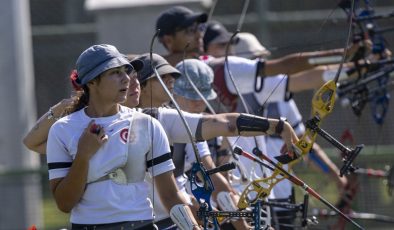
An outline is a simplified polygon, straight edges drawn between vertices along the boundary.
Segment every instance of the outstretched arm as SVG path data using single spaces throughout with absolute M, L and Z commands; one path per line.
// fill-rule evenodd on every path
M 313 147 L 312 148 L 316 156 L 323 164 L 327 166 L 328 172 L 331 177 L 335 181 L 339 192 L 343 191 L 347 183 L 347 178 L 345 177 L 340 177 L 339 174 L 339 170 L 337 166 L 331 161 L 323 150 L 318 144 L 314 143 Z M 312 160 L 311 161 L 312 163 L 316 163 Z M 319 167 L 317 166 L 316 166 L 317 168 Z
M 223 113 L 225 114 L 209 115 L 204 115 L 201 119 L 196 132 L 196 139 L 208 140 L 218 136 L 247 136 L 270 135 L 277 134 L 278 128 L 281 129 L 279 133 L 289 149 L 291 149 L 292 144 L 297 142 L 298 138 L 293 129 L 287 122 L 284 122 L 282 128 L 278 127 L 279 121 L 278 119 L 270 119 L 262 117 L 245 114 L 233 113 Z
M 300 72 L 295 74 L 289 75 L 288 91 L 292 92 L 298 92 L 306 90 L 317 89 L 327 82 L 334 79 L 338 71 L 339 65 L 328 65 L 326 66 L 319 66 L 312 69 Z M 348 75 L 348 69 L 354 67 L 353 63 L 347 63 L 341 71 L 338 79 L 339 81 L 344 80 L 349 78 L 353 78 L 357 76 L 357 72 Z
M 312 52 L 296 53 L 285 56 L 281 58 L 271 60 L 267 60 L 265 64 L 265 68 L 261 68 L 261 76 L 273 76 L 279 74 L 287 74 L 289 75 L 316 67 L 315 61 L 311 61 L 319 57 L 338 56 L 340 59 L 344 49 L 334 49 L 336 50 L 320 51 Z
M 342 56 L 344 53 L 344 49 L 333 49 L 331 50 L 326 50 L 310 52 L 295 53 L 287 55 L 281 58 L 271 60 L 267 60 L 265 64 L 265 68 L 262 68 L 260 71 L 261 76 L 273 76 L 279 74 L 287 74 L 289 75 L 303 71 L 308 70 L 320 65 L 337 64 L 342 61 Z M 354 44 L 348 49 L 347 53 L 347 57 L 345 57 L 345 60 L 350 60 L 356 53 L 365 43 L 360 43 Z

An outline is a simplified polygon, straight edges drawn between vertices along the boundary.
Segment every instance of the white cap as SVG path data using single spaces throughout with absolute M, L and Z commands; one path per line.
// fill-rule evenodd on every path
M 234 45 L 235 55 L 238 56 L 246 58 L 265 57 L 269 56 L 272 53 L 264 47 L 253 34 L 242 32 L 244 33 L 239 33 L 237 34 L 238 40 L 239 38 L 238 43 Z

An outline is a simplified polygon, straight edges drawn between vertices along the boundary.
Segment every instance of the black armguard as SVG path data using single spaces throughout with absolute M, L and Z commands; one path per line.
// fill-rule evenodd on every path
M 260 117 L 247 114 L 241 113 L 239 117 L 237 119 L 236 123 L 238 131 L 239 134 L 244 131 L 257 132 L 265 132 L 269 129 L 270 125 L 270 124 L 267 118 Z

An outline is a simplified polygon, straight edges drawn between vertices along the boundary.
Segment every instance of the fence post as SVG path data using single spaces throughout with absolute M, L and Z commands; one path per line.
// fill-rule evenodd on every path
M 5 0 L 0 2 L 0 26 L 2 33 L 0 37 L 0 71 L 2 75 L 0 87 L 0 105 L 1 109 L 0 124 L 0 144 L 1 148 L 0 159 L 0 172 L 5 171 L 39 167 L 39 159 L 38 154 L 29 153 L 22 143 L 22 137 L 33 124 L 36 112 L 35 109 L 34 81 L 32 55 L 30 16 L 29 1 L 23 0 Z M 35 174 L 29 174 L 25 176 L 14 176 L 0 177 L 0 229 L 15 230 L 27 229 L 27 227 L 33 224 L 40 228 L 42 226 L 41 203 L 41 187 L 40 176 Z

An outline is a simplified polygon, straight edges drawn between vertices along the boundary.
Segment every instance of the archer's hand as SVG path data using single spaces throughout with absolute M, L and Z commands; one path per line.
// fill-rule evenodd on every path
M 358 42 L 352 43 L 352 44 L 347 50 L 346 62 L 357 61 L 369 55 L 372 51 L 372 44 L 371 40 L 367 39 L 368 40 L 363 40 Z
M 334 181 L 335 179 L 336 184 L 339 194 L 340 194 L 344 191 L 346 186 L 348 183 L 348 179 L 344 176 L 340 177 L 338 172 L 337 174 L 333 175 Z
M 290 154 L 294 154 L 294 149 L 293 147 L 296 142 L 300 141 L 291 125 L 287 122 L 285 122 L 283 131 L 281 134 L 281 136 L 283 140 L 285 143 L 285 147 L 281 149 L 281 153 L 284 154 L 287 152 Z
M 104 130 L 103 127 L 94 123 L 94 120 L 92 120 L 85 129 L 81 136 L 79 140 L 78 147 L 78 154 L 83 154 L 83 156 L 85 156 L 89 159 L 93 156 L 104 143 L 108 140 L 108 136 L 106 135 Z
M 384 49 L 384 51 L 378 54 L 373 54 L 372 52 L 369 56 L 368 54 L 367 60 L 371 62 L 375 62 L 380 60 L 384 60 L 391 59 L 392 55 L 392 53 L 389 49 L 385 48 L 387 49 Z
M 62 99 L 62 100 L 53 106 L 51 108 L 53 112 L 54 117 L 59 117 L 59 118 L 64 116 L 68 113 L 67 110 L 68 109 L 69 109 L 74 105 L 77 103 L 77 99 L 75 97 L 71 97 L 71 98 Z

